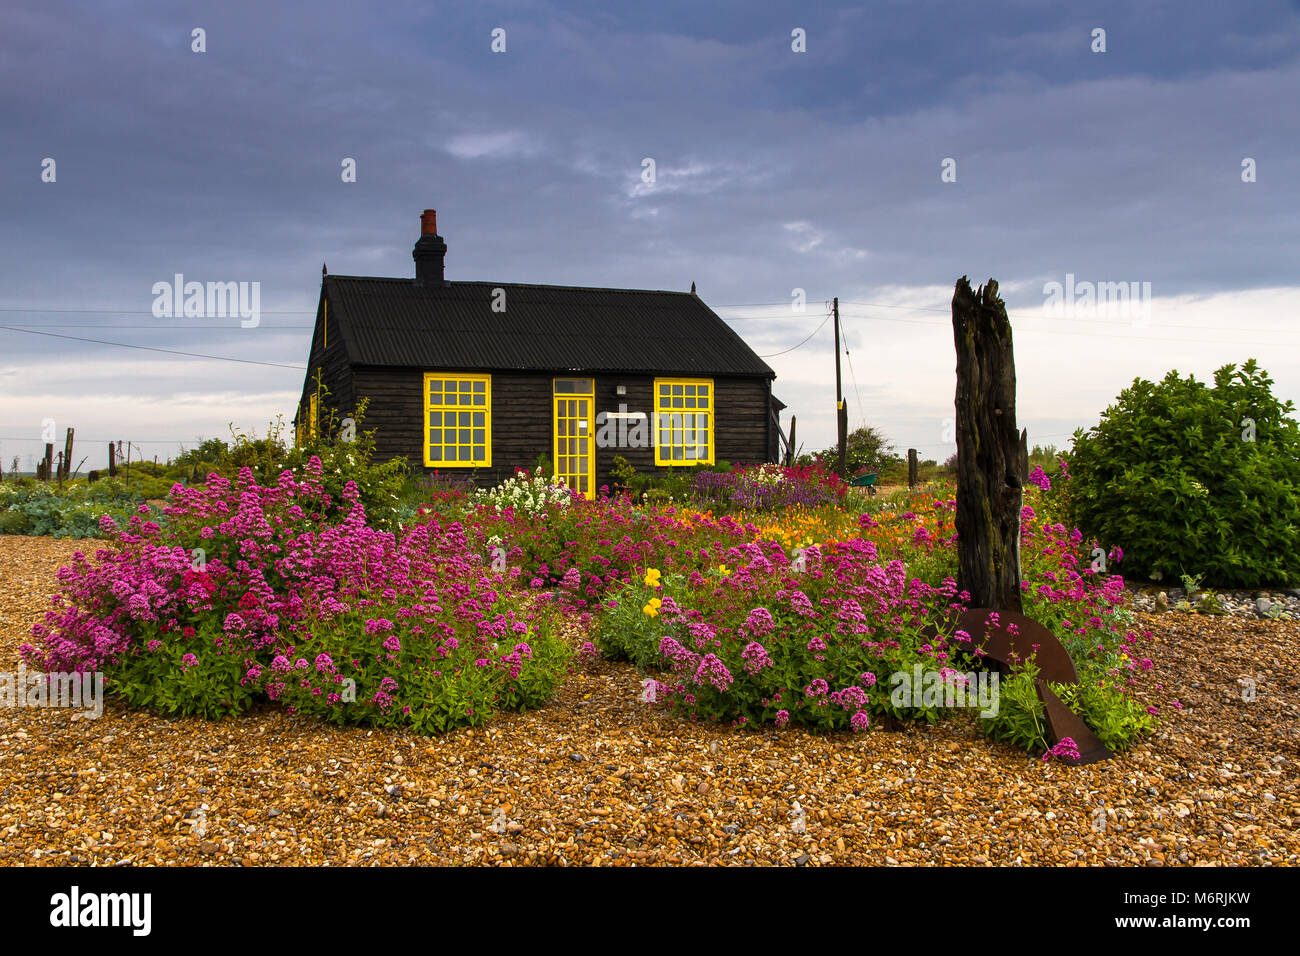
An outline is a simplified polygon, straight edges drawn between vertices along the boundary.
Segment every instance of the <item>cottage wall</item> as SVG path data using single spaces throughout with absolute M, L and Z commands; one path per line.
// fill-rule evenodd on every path
M 480 469 L 442 468 L 444 473 L 472 475 L 479 487 L 491 486 L 514 474 L 515 467 L 532 468 L 541 453 L 553 458 L 553 373 L 492 372 L 492 465 Z M 423 398 L 424 369 L 357 367 L 351 385 L 357 398 L 371 398 L 363 428 L 376 430 L 376 460 L 405 456 L 415 472 L 433 472 L 423 465 L 424 409 Z M 770 461 L 769 381 L 758 378 L 715 377 L 715 460 L 738 464 Z M 563 376 L 595 378 L 595 412 L 619 412 L 621 402 L 629 412 L 644 412 L 653 425 L 653 375 L 585 375 L 570 371 Z M 654 448 L 606 447 L 596 449 L 596 487 L 611 483 L 609 472 L 615 456 L 623 455 L 640 473 L 662 470 L 654 465 Z M 626 386 L 626 397 L 614 394 L 617 385 Z M 653 441 L 653 430 L 647 426 L 646 433 Z

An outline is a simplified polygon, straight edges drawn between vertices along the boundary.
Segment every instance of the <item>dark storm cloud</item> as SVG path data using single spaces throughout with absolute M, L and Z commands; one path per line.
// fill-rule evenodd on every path
M 1230 292 L 1294 285 L 1300 17 L 1296 3 L 1032 3 L 714 4 L 81 4 L 23 0 L 6 8 L 0 50 L 0 306 L 89 312 L 0 313 L 0 324 L 270 362 L 301 364 L 321 261 L 335 273 L 409 275 L 419 210 L 437 206 L 450 278 L 686 289 L 694 280 L 708 303 L 788 302 L 795 287 L 807 290 L 809 314 L 774 309 L 735 323 L 763 355 L 790 347 L 813 329 L 829 296 L 869 302 L 907 288 L 949 289 L 957 275 L 1000 278 L 1012 308 L 1035 309 L 1044 282 L 1071 273 L 1101 281 L 1149 280 L 1157 296 Z M 206 430 L 242 415 L 251 424 L 291 407 L 301 372 L 194 360 L 0 330 L 3 437 L 29 429 L 34 395 L 65 417 L 87 414 L 81 394 L 122 394 L 122 428 Z M 196 281 L 260 281 L 262 325 L 152 318 L 152 285 L 179 272 Z M 777 364 L 786 401 L 825 404 L 822 394 L 800 383 L 805 355 L 829 362 L 824 335 Z M 159 424 L 156 405 L 190 392 L 214 395 L 181 422 Z M 42 158 L 57 159 L 58 183 L 39 181 Z M 1242 158 L 1258 160 L 1259 182 L 1241 183 Z M 493 28 L 507 29 L 507 53 L 489 51 Z M 339 181 L 344 157 L 357 160 L 358 182 Z M 807 30 L 807 54 L 790 51 L 793 28 Z M 957 182 L 940 183 L 940 161 L 956 160 Z M 1093 28 L 1106 29 L 1107 53 L 1090 52 Z M 191 52 L 193 28 L 206 30 L 207 53 Z M 658 166 L 653 187 L 640 180 L 645 157 Z M 1096 417 L 1091 400 L 1064 417 Z M 863 404 L 888 406 L 872 383 Z

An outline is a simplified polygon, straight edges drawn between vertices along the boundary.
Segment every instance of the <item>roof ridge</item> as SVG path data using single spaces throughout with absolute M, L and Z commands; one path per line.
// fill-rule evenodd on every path
M 443 288 L 450 287 L 476 285 L 482 286 L 550 289 L 653 294 L 676 295 L 699 299 L 688 291 L 616 287 L 609 287 L 519 282 L 501 282 L 490 280 L 448 280 Z M 432 287 L 427 286 L 421 287 L 414 285 L 413 279 L 403 277 L 365 276 L 330 274 L 329 279 L 347 279 L 365 281 L 402 283 L 414 289 L 421 288 L 427 289 Z

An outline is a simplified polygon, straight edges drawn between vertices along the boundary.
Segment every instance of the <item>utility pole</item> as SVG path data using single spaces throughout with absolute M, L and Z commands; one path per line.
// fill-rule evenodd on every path
M 847 410 L 843 399 L 842 390 L 840 347 L 840 331 L 838 297 L 833 297 L 833 312 L 835 363 L 837 432 L 837 446 L 838 450 L 837 471 L 841 477 L 846 477 L 847 431 Z

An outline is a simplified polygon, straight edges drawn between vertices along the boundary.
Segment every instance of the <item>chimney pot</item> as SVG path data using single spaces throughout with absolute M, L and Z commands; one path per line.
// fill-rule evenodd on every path
M 445 241 L 437 234 L 435 210 L 427 209 L 421 214 L 421 235 L 415 245 L 412 253 L 416 269 L 415 286 L 442 286 L 444 282 L 444 261 L 447 248 Z

